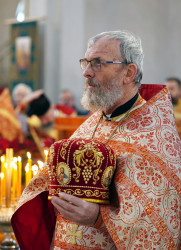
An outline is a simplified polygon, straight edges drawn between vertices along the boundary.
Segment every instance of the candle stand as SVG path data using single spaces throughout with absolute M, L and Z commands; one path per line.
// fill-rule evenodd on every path
M 14 235 L 13 230 L 11 224 L 11 217 L 14 211 L 14 209 L 12 208 L 7 208 L 5 207 L 0 209 L 0 231 L 4 233 L 5 237 L 5 239 L 1 242 L 0 247 L 0 249 L 12 250 L 13 249 L 18 250 L 20 249 L 14 238 Z
M 22 192 L 22 170 L 25 174 L 25 185 L 26 187 L 31 180 L 43 166 L 43 162 L 38 160 L 38 165 L 32 165 L 31 153 L 27 151 L 27 158 L 28 156 L 27 163 L 24 169 L 22 165 L 22 161 L 20 156 L 16 157 L 13 157 L 13 148 L 6 148 L 6 155 L 1 156 L 0 175 L 0 230 L 5 236 L 4 241 L 0 243 L 0 249 L 20 249 L 18 245 L 15 240 L 13 229 L 11 226 L 11 218 L 16 208 Z M 45 155 L 47 158 L 47 151 Z
M 5 239 L 4 240 L 0 245 L 0 249 L 19 249 L 19 247 L 14 238 L 14 234 L 13 230 L 11 226 L 11 218 L 15 210 L 16 204 L 17 202 L 15 193 L 13 193 L 16 187 L 16 186 L 12 187 L 12 184 L 15 183 L 13 179 L 13 173 L 15 177 L 18 175 L 13 172 L 13 149 L 11 148 L 7 148 L 6 151 L 6 165 L 4 169 L 3 177 L 5 177 L 5 178 L 2 183 L 1 179 L 0 202 L 0 231 L 5 235 Z M 1 167 L 1 172 L 2 170 L 2 165 Z

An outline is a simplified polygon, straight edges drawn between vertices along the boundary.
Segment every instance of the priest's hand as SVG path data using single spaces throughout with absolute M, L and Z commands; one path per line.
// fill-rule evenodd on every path
M 95 203 L 85 201 L 75 196 L 70 195 L 63 192 L 59 193 L 59 197 L 53 196 L 52 199 L 52 203 L 57 210 L 61 213 L 62 217 L 78 224 L 92 226 L 94 225 L 98 217 L 99 211 L 99 205 Z

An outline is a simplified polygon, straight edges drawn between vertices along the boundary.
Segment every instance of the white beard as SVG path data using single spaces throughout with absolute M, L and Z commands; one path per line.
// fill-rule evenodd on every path
M 124 94 L 122 85 L 120 85 L 120 83 L 119 79 L 114 79 L 110 82 L 104 82 L 101 90 L 100 84 L 90 79 L 86 80 L 86 85 L 89 83 L 95 86 L 95 89 L 92 90 L 85 87 L 85 88 L 82 99 L 81 98 L 81 103 L 85 109 L 89 110 L 93 112 L 97 111 L 98 110 L 104 110 L 104 111 L 108 110 L 113 107 L 116 102 L 123 97 L 123 93 Z

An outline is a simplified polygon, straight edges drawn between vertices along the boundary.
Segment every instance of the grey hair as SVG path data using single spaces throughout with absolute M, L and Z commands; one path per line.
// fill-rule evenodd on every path
M 13 99 L 14 99 L 16 95 L 19 91 L 23 89 L 24 90 L 26 91 L 26 94 L 30 94 L 32 91 L 31 86 L 30 88 L 27 84 L 23 83 L 19 83 L 13 88 L 12 93 L 12 95 Z
M 133 81 L 139 85 L 142 78 L 143 72 L 143 60 L 144 56 L 140 38 L 138 37 L 136 37 L 131 33 L 127 31 L 106 31 L 108 32 L 103 32 L 93 37 L 88 40 L 88 47 L 91 47 L 96 41 L 105 36 L 109 36 L 110 38 L 108 39 L 113 40 L 118 40 L 121 42 L 120 45 L 120 51 L 123 58 L 126 62 L 136 64 L 137 68 L 137 72 L 135 77 Z

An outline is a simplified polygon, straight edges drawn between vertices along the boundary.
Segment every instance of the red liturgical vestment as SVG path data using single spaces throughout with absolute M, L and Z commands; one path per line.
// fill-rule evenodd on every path
M 95 227 L 89 227 L 73 223 L 62 218 L 60 214 L 57 216 L 56 221 L 51 203 L 47 200 L 48 192 L 42 192 L 49 189 L 49 183 L 46 165 L 43 169 L 30 183 L 24 192 L 20 200 L 19 206 L 12 218 L 12 224 L 21 249 L 49 249 L 55 227 L 53 243 L 55 249 L 172 249 L 180 249 L 181 235 L 181 144 L 175 124 L 172 105 L 167 88 L 163 88 L 159 93 L 146 102 L 140 97 L 136 104 L 127 117 L 121 121 L 106 121 L 101 118 L 101 112 L 96 112 L 83 123 L 73 135 L 72 138 L 91 138 L 94 133 L 94 138 L 102 142 L 106 143 L 111 134 L 113 134 L 108 143 L 115 152 L 117 157 L 117 168 L 114 176 L 111 194 L 111 205 L 100 205 L 100 215 Z

